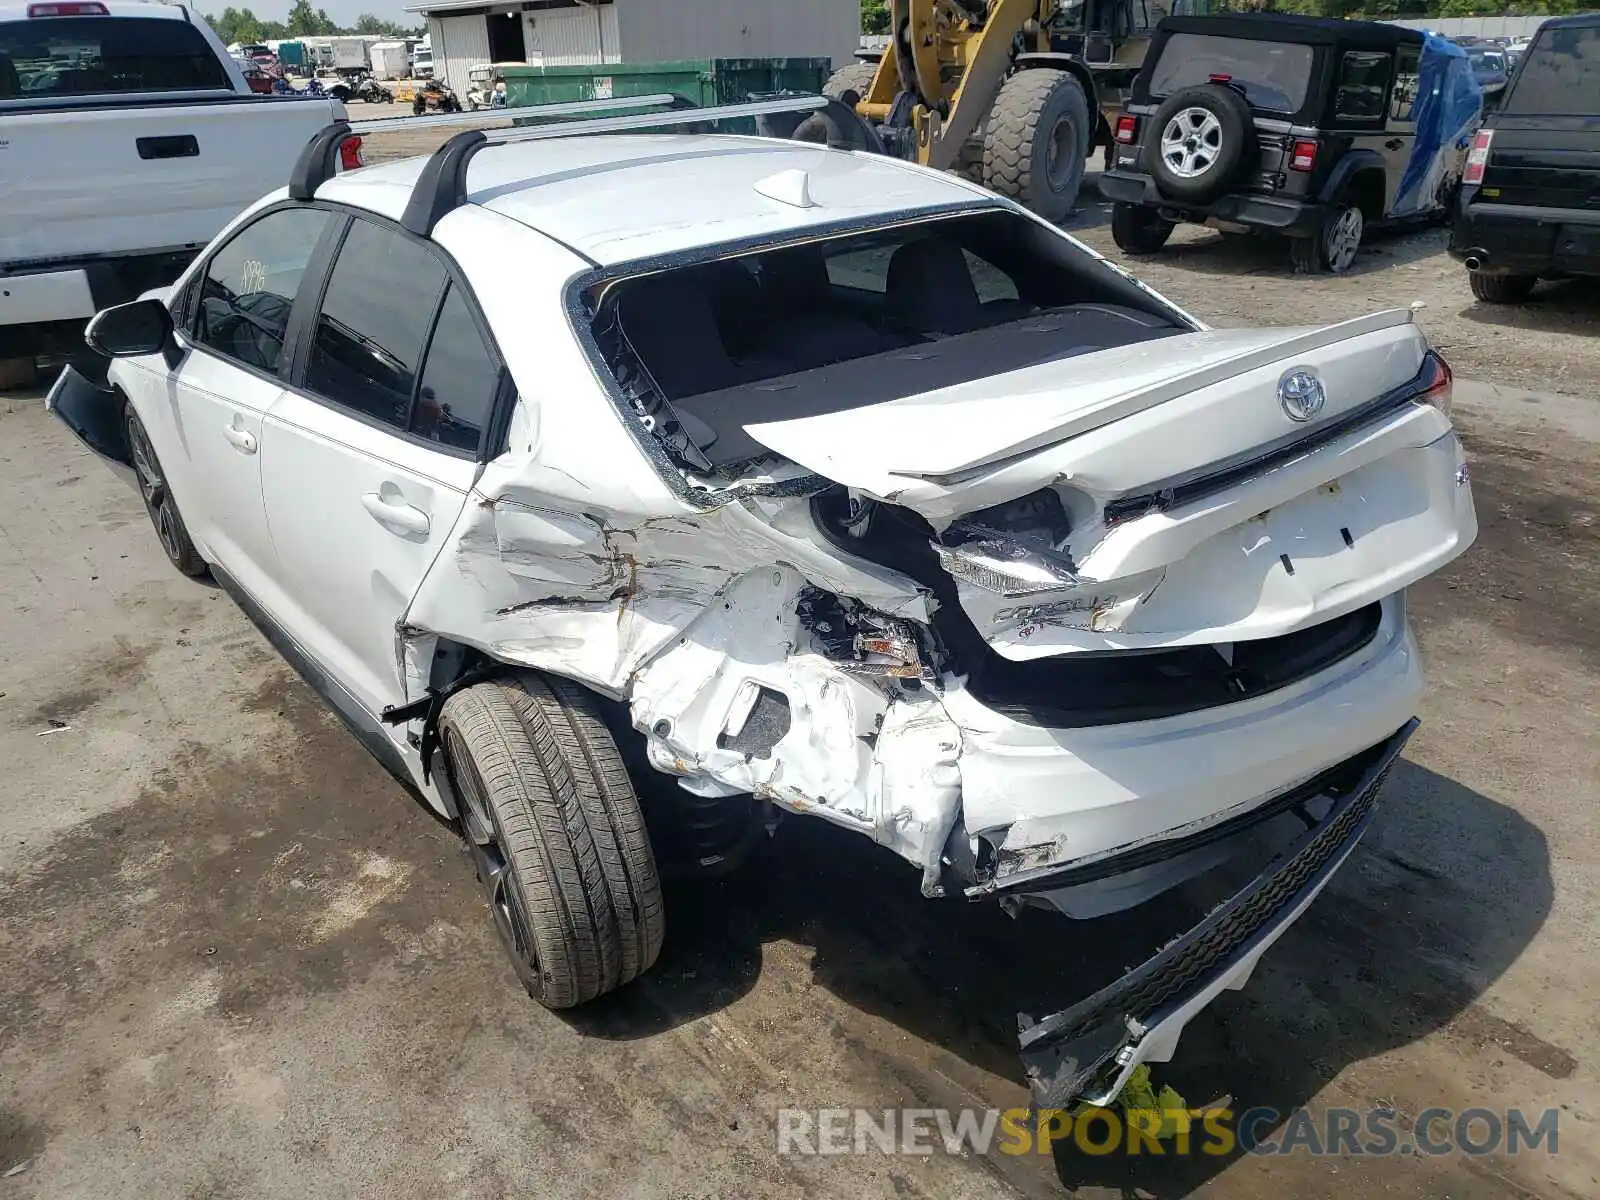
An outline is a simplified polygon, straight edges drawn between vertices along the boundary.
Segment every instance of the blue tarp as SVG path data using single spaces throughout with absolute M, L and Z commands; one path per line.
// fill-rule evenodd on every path
M 1459 165 L 1466 145 L 1481 115 L 1482 92 L 1472 73 L 1470 58 L 1463 48 L 1436 35 L 1426 34 L 1421 57 L 1413 115 L 1416 126 L 1414 146 L 1395 197 L 1394 214 L 1398 216 L 1422 212 L 1439 205 L 1447 178 Z

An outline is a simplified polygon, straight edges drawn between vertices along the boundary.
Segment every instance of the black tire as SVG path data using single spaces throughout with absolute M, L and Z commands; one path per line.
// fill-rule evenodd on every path
M 1290 239 L 1291 260 L 1297 273 L 1306 274 L 1330 273 L 1343 274 L 1352 266 L 1358 253 L 1361 238 L 1364 232 L 1364 218 L 1360 207 L 1342 201 L 1330 207 L 1317 233 L 1310 237 Z M 1352 223 L 1355 231 L 1355 244 L 1352 249 L 1345 246 L 1345 237 Z
M 1491 303 L 1516 303 L 1527 299 L 1537 282 L 1537 276 L 1508 274 L 1492 275 L 1477 271 L 1469 271 L 1469 285 L 1473 294 L 1478 300 Z
M 412 108 L 413 115 L 423 115 L 426 109 L 426 102 L 418 99 L 413 101 Z
M 1093 126 L 1083 87 L 1069 72 L 1046 68 L 1029 68 L 1012 75 L 1002 84 L 991 107 L 983 141 L 983 184 L 991 190 L 1015 200 L 1046 220 L 1056 224 L 1071 215 L 1080 189 Z
M 878 64 L 871 62 L 854 62 L 832 73 L 826 81 L 822 89 L 824 95 L 853 105 L 866 95 L 876 75 Z M 846 93 L 854 93 L 857 101 L 846 101 Z
M 1221 84 L 1209 84 L 1177 90 L 1162 103 L 1149 124 L 1143 155 L 1160 193 L 1177 201 L 1204 202 L 1218 195 L 1252 155 L 1254 140 L 1253 116 L 1247 100 L 1232 88 Z M 1164 151 L 1170 126 L 1176 133 L 1188 129 L 1191 134 L 1181 144 L 1186 160 L 1174 163 Z M 1210 115 L 1211 123 L 1201 116 L 1186 120 L 1186 114 L 1198 112 Z
M 448 700 L 440 717 L 445 764 L 462 813 L 462 831 L 490 900 L 494 923 L 520 980 L 533 998 L 553 1010 L 584 1003 L 638 976 L 658 955 L 663 927 L 659 887 L 647 841 L 641 846 L 642 816 L 605 727 L 589 722 L 593 711 L 578 704 L 568 708 L 540 683 L 489 682 L 462 690 Z
M 1155 254 L 1167 243 L 1176 223 L 1163 219 L 1157 211 L 1136 204 L 1117 202 L 1113 207 L 1111 227 L 1114 243 L 1130 256 L 1146 256 Z
M 192 578 L 205 577 L 209 568 L 194 546 L 143 423 L 132 406 L 125 404 L 125 428 L 141 496 L 163 549 L 172 563 L 180 573 Z

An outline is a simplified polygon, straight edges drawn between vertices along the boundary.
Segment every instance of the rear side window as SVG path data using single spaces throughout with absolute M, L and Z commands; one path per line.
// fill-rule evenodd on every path
M 1593 115 L 1600 112 L 1600 26 L 1547 28 L 1542 30 L 1528 52 L 1523 66 L 1502 105 L 1502 112 L 1520 115 Z
M 215 89 L 232 90 L 230 82 L 216 54 L 197 28 L 185 21 L 158 18 L 84 17 L 37 18 L 0 23 L 0 101 L 126 93 Z
M 1313 48 L 1306 45 L 1185 33 L 1171 35 L 1149 73 L 1149 91 L 1158 100 L 1186 87 L 1207 84 L 1213 75 L 1227 75 L 1255 108 L 1287 113 L 1297 112 L 1305 101 L 1313 66 Z
M 337 255 L 316 321 L 304 386 L 325 398 L 399 430 L 409 431 L 418 373 L 446 277 L 442 264 L 423 244 L 365 220 L 355 220 Z
M 466 451 L 476 451 L 493 407 L 499 381 L 498 369 L 459 286 L 449 285 L 428 349 L 417 402 L 409 428 L 413 434 Z
M 1387 52 L 1363 51 L 1347 51 L 1341 57 L 1338 81 L 1335 93 L 1335 116 L 1358 119 L 1381 119 L 1384 115 L 1384 105 L 1392 64 L 1391 55 Z
M 312 209 L 286 209 L 270 213 L 241 230 L 213 255 L 201 280 L 194 339 L 216 353 L 262 371 L 274 373 L 278 370 L 293 302 L 308 263 L 331 218 L 329 212 Z

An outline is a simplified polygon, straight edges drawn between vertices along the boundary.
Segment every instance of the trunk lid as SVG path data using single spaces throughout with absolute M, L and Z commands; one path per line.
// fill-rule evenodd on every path
M 1390 595 L 1461 552 L 1476 532 L 1458 446 L 1440 409 L 1404 398 L 1423 366 L 1428 347 L 1406 311 L 1380 313 L 1326 328 L 1196 332 L 1088 354 L 858 409 L 744 427 L 752 439 L 871 500 L 913 510 L 929 522 L 942 568 L 955 579 L 961 608 L 994 651 L 1008 659 L 1271 638 L 1329 621 Z M 1323 398 L 1310 414 L 1296 407 L 1288 379 L 1315 376 Z

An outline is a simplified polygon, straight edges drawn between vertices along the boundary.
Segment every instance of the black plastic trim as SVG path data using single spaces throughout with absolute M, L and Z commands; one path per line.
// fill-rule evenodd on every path
M 303 202 L 314 199 L 316 190 L 339 172 L 339 148 L 347 139 L 356 136 L 348 120 L 331 123 L 313 135 L 301 152 L 291 173 L 288 189 L 290 199 Z

